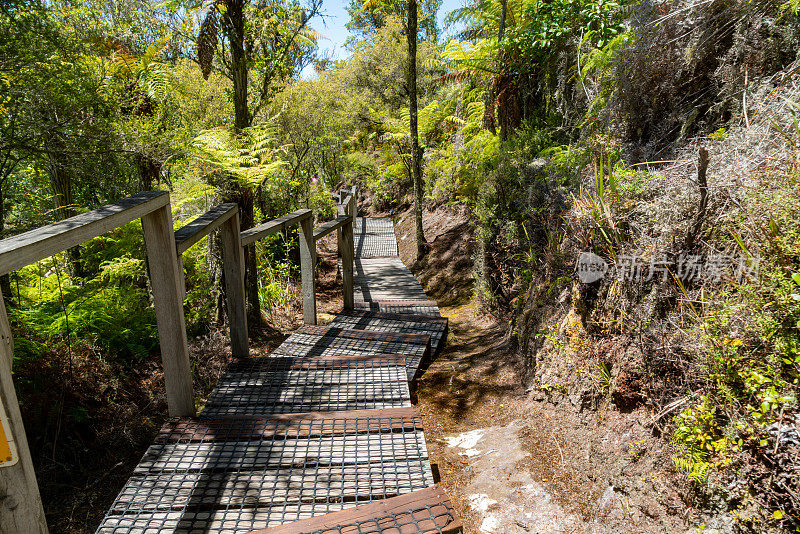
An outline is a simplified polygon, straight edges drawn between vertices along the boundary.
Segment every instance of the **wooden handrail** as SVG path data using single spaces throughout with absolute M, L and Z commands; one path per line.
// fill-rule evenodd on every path
M 353 232 L 356 213 L 355 197 L 358 191 L 354 187 L 339 193 L 343 215 L 314 229 L 311 209 L 301 209 L 240 233 L 238 207 L 232 203 L 218 205 L 177 231 L 173 232 L 169 193 L 165 191 L 146 191 L 91 211 L 0 241 L 0 274 L 5 274 L 73 247 L 137 219 L 141 219 L 148 257 L 155 312 L 161 350 L 169 411 L 171 416 L 190 416 L 195 413 L 183 305 L 183 270 L 179 260 L 187 249 L 214 230 L 221 230 L 227 301 L 231 327 L 233 355 L 247 357 L 247 330 L 244 307 L 243 247 L 296 223 L 299 228 L 304 323 L 316 325 L 316 308 L 314 270 L 316 240 L 336 230 L 343 267 L 344 308 L 353 309 L 353 273 L 354 253 Z M 0 530 L 47 533 L 47 527 L 12 379 L 13 342 L 2 297 L 0 293 L 0 404 L 8 411 L 9 431 L 16 443 L 20 461 L 0 470 L 0 488 L 4 488 L 5 498 L 19 505 L 12 508 L 0 506 Z
M 145 191 L 100 208 L 5 239 L 0 242 L 0 274 L 5 274 L 44 259 L 106 233 L 118 227 L 140 218 L 169 204 L 169 194 L 165 191 Z
M 166 191 L 147 191 L 85 213 L 11 237 L 0 242 L 0 274 L 5 274 L 78 245 L 137 219 L 141 219 L 148 259 L 148 269 L 161 351 L 168 408 L 171 416 L 193 416 L 195 410 L 182 299 L 182 271 L 178 264 L 169 195 Z M 13 341 L 2 297 L 0 293 L 0 402 L 8 414 L 5 434 L 16 442 L 18 461 L 0 469 L 0 486 L 5 504 L 14 502 L 14 506 L 0 506 L 0 532 L 20 532 L 44 534 L 48 531 L 12 379 Z
M 241 235 L 242 245 L 247 246 L 256 241 L 280 231 L 284 231 L 290 225 L 312 218 L 312 211 L 309 209 L 300 209 L 288 214 L 277 218 L 247 230 L 243 231 Z
M 313 234 L 315 241 L 318 240 L 332 232 L 341 228 L 346 224 L 352 224 L 352 218 L 348 215 L 340 215 L 335 219 L 322 224 L 314 228 Z
M 198 217 L 175 232 L 175 238 L 177 251 L 179 255 L 184 253 L 187 249 L 212 232 L 233 216 L 238 212 L 238 207 L 236 203 L 223 203 L 212 208 L 204 214 Z
M 244 276 L 244 259 L 239 224 L 238 205 L 234 203 L 225 203 L 212 208 L 175 232 L 176 251 L 179 258 L 190 247 L 201 239 L 217 229 L 221 231 L 222 266 L 224 273 L 225 294 L 232 353 L 234 357 L 241 359 L 249 357 L 249 348 L 245 301 Z M 185 283 L 181 269 L 181 287 L 185 289 Z
M 337 207 L 337 213 L 340 215 L 344 215 L 349 211 L 348 208 L 354 205 L 354 200 L 353 196 L 348 194 L 344 199 Z
M 354 308 L 354 237 L 356 214 L 355 196 L 357 191 L 355 185 L 351 188 L 340 190 L 339 195 L 340 202 L 337 206 L 337 219 L 318 226 L 315 230 L 315 240 L 320 238 L 337 229 L 337 243 L 342 262 L 343 300 L 344 308 L 349 310 Z
M 313 215 L 311 209 L 299 209 L 289 214 L 276 218 L 250 229 L 241 232 L 240 241 L 242 247 L 250 245 L 256 241 L 281 231 L 285 231 L 289 225 L 298 224 L 299 232 L 301 270 L 301 289 L 303 301 L 303 309 L 304 323 L 310 325 L 317 324 L 316 309 L 314 268 L 316 255 L 315 250 L 315 243 L 313 235 Z

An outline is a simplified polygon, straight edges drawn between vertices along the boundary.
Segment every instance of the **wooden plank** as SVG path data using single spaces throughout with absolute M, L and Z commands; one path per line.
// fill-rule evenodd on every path
M 169 194 L 165 191 L 145 191 L 89 212 L 85 213 L 8 238 L 0 241 L 0 276 L 73 247 L 137 219 L 169 204 Z M 175 255 L 174 248 L 171 254 Z
M 46 534 L 48 530 L 24 427 L 12 378 L 11 365 L 13 358 L 13 340 L 5 309 L 4 299 L 0 293 L 0 403 L 4 406 L 7 413 L 8 428 L 5 429 L 15 443 L 18 460 L 15 464 L 0 468 L 0 533 L 37 533 Z
M 394 461 L 427 461 L 428 455 L 423 432 L 418 431 L 369 434 L 358 434 L 305 439 L 301 438 L 278 439 L 267 443 L 256 441 L 227 441 L 224 446 L 211 442 L 189 442 L 157 443 L 150 446 L 133 472 L 139 474 L 159 472 L 176 472 L 188 470 L 213 470 L 240 471 L 269 469 L 281 466 L 303 466 L 311 464 L 330 465 L 349 465 L 371 462 L 384 458 L 390 458 Z
M 446 324 L 448 323 L 448 318 L 439 316 L 435 316 L 414 314 L 406 314 L 387 312 L 369 311 L 361 309 L 362 310 L 343 310 L 340 315 L 357 318 L 361 317 L 411 322 Z
M 403 374 L 403 368 L 396 367 L 392 380 L 351 382 L 316 381 L 312 383 L 301 381 L 283 383 L 273 375 L 230 375 L 225 377 L 211 394 L 202 412 L 202 417 L 223 416 L 234 416 L 245 413 L 256 415 L 369 409 L 379 409 L 410 406 L 410 397 L 406 381 L 407 373 Z M 384 379 L 382 370 L 373 368 L 373 373 Z
M 364 528 L 359 528 L 359 524 L 366 522 L 370 532 L 379 532 L 383 530 L 381 526 L 393 534 L 441 533 L 450 534 L 461 532 L 462 526 L 445 492 L 438 485 L 422 490 L 324 515 L 298 521 L 275 527 L 252 531 L 247 534 L 305 534 L 317 532 L 335 532 L 346 534 L 363 532 Z M 398 529 L 398 525 L 406 527 Z
M 204 214 L 198 217 L 175 232 L 175 236 L 176 246 L 178 254 L 183 254 L 186 250 L 219 227 L 225 222 L 238 213 L 238 206 L 234 203 L 226 203 L 215 206 Z
M 249 354 L 247 321 L 245 304 L 244 249 L 241 244 L 238 208 L 226 219 L 220 229 L 223 258 L 223 268 L 225 283 L 225 292 L 232 353 L 235 358 L 247 358 Z
M 316 302 L 315 295 L 315 286 L 316 248 L 310 211 L 308 216 L 300 220 L 299 227 L 299 237 L 301 268 L 301 289 L 303 304 L 303 311 L 304 323 L 307 325 L 313 325 L 317 324 Z
M 183 510 L 140 512 L 135 514 L 111 513 L 103 521 L 95 534 L 171 534 L 175 533 L 186 534 L 244 534 L 247 530 L 262 528 L 266 525 L 279 525 L 284 523 L 354 506 L 355 502 L 324 502 L 317 502 L 289 504 L 284 503 L 274 506 L 264 503 L 257 507 L 240 508 L 236 507 L 213 511 L 205 510 Z
M 360 410 L 243 416 L 229 416 L 194 418 L 175 418 L 165 423 L 154 442 L 203 441 L 240 441 L 295 437 L 309 438 L 333 435 L 418 430 L 423 429 L 419 408 L 415 407 Z
M 374 332 L 366 330 L 348 329 L 329 326 L 303 326 L 295 331 L 293 335 L 297 334 L 301 334 L 323 336 L 334 336 L 340 338 L 365 340 L 374 341 L 382 341 L 425 345 L 429 344 L 430 336 L 426 334 L 416 334 L 393 332 Z M 291 335 L 286 341 L 292 341 Z
M 181 268 L 178 263 L 169 201 L 163 207 L 142 217 L 142 224 L 148 257 L 155 312 L 161 351 L 169 413 L 173 416 L 193 416 L 195 411 L 182 297 L 184 290 L 182 286 Z
M 258 391 L 245 392 L 240 395 L 233 395 L 217 396 L 218 402 L 210 403 L 204 408 L 203 417 L 217 416 L 260 415 L 275 413 L 297 413 L 315 410 L 324 411 L 356 410 L 365 409 L 385 409 L 410 406 L 409 393 L 406 386 L 405 391 L 398 388 L 389 394 L 385 391 L 378 396 L 338 398 L 328 402 L 308 402 L 300 404 L 291 399 L 284 402 L 273 402 L 275 399 L 264 399 Z
M 274 388 L 306 386 L 326 386 L 360 384 L 368 382 L 395 382 L 405 379 L 403 372 L 403 367 L 396 365 L 388 365 L 381 367 L 374 366 L 356 367 L 289 369 L 269 369 L 259 368 L 252 372 L 232 372 L 225 375 L 218 383 L 219 388 L 228 388 L 253 385 Z
M 391 306 L 426 307 L 438 307 L 437 302 L 433 300 L 388 300 L 384 301 L 365 301 L 360 303 L 356 307 L 369 309 L 373 305 L 378 306 L 382 305 Z
M 228 372 L 254 372 L 259 369 L 269 370 L 278 369 L 282 370 L 295 369 L 325 369 L 348 368 L 359 368 L 389 366 L 406 366 L 406 355 L 399 354 L 375 353 L 377 354 L 340 354 L 314 357 L 274 356 L 255 358 L 233 363 L 228 367 Z
M 335 219 L 322 224 L 314 228 L 313 232 L 314 240 L 318 240 L 332 232 L 342 227 L 342 226 L 350 221 L 350 217 L 346 215 L 340 215 Z
M 397 462 L 387 461 L 333 467 L 317 466 L 307 469 L 299 466 L 283 467 L 261 471 L 225 472 L 200 472 L 134 475 L 126 484 L 111 507 L 111 512 L 129 513 L 135 511 L 175 510 L 185 507 L 191 510 L 206 509 L 249 509 L 268 502 L 271 507 L 312 502 L 332 502 L 357 499 L 361 503 L 394 496 L 430 486 L 434 482 L 429 462 Z M 208 532 L 200 525 L 184 526 L 183 532 Z M 233 534 L 236 530 L 230 529 L 228 533 Z
M 242 246 L 247 246 L 258 240 L 278 232 L 284 230 L 289 226 L 312 218 L 312 211 L 309 209 L 300 209 L 288 214 L 277 218 L 242 232 L 241 234 Z
M 371 352 L 376 353 L 401 352 L 406 355 L 406 366 L 410 365 L 413 361 L 430 355 L 430 349 L 428 344 L 419 344 L 394 341 L 386 341 L 367 339 L 329 337 L 325 338 L 313 334 L 288 340 L 275 349 L 270 357 L 300 357 L 306 359 L 322 359 L 333 356 L 337 356 L 350 354 L 357 355 Z M 342 362 L 335 362 L 334 365 L 342 365 Z

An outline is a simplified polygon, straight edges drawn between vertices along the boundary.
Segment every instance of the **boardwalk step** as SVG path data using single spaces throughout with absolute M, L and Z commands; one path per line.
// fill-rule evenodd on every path
M 431 486 L 433 481 L 419 413 L 415 407 L 393 410 L 382 410 L 208 419 L 180 418 L 167 422 L 110 509 L 98 532 L 103 534 L 197 532 L 237 534 L 256 528 L 285 523 L 411 492 Z
M 382 258 L 365 258 L 357 256 L 354 267 L 355 300 L 370 301 L 393 300 L 401 299 L 406 300 L 425 300 L 427 296 L 418 281 L 398 257 Z
M 339 436 L 323 436 L 316 438 L 301 438 L 280 440 L 244 441 L 228 441 L 219 443 L 195 442 L 158 443 L 150 446 L 133 473 L 139 473 L 217 470 L 231 471 L 265 469 L 283 467 L 315 468 L 319 466 L 332 466 L 376 462 L 383 458 L 394 461 L 405 459 L 412 460 L 428 457 L 421 431 L 398 433 L 359 434 Z
M 354 229 L 355 233 L 380 234 L 389 234 L 394 235 L 394 228 L 391 218 L 368 218 L 360 217 L 356 219 L 356 223 Z
M 428 458 L 402 459 L 351 465 L 320 466 L 304 469 L 282 467 L 257 471 L 207 472 L 182 472 L 159 474 L 133 474 L 112 507 L 111 512 L 125 513 L 133 509 L 140 511 L 165 511 L 183 507 L 194 509 L 216 509 L 233 507 L 252 508 L 265 504 L 294 504 L 324 502 L 369 502 L 387 495 L 398 495 L 429 486 L 433 480 Z
M 354 230 L 354 246 L 356 258 L 375 258 L 394 257 L 398 256 L 398 249 L 393 226 L 391 219 L 387 219 L 357 218 Z
M 422 422 L 418 407 L 406 407 L 404 408 L 286 414 L 272 414 L 261 416 L 241 417 L 173 418 L 164 424 L 155 440 L 158 443 L 178 442 L 231 441 L 241 441 L 271 439 L 308 438 L 333 435 L 390 432 L 405 430 L 422 430 Z
M 296 413 L 316 411 L 323 412 L 405 407 L 410 406 L 406 357 L 398 354 L 346 355 L 324 353 L 315 358 L 298 358 L 276 357 L 254 358 L 233 363 L 222 377 L 208 399 L 201 413 L 202 417 Z
M 313 335 L 357 339 L 362 340 L 396 342 L 426 345 L 429 341 L 429 336 L 424 334 L 420 334 L 384 331 L 368 331 L 343 328 L 330 325 L 326 326 L 304 326 L 295 331 L 294 335 Z
M 357 310 L 344 310 L 337 316 L 360 317 L 367 316 L 378 319 L 384 319 L 419 323 L 447 324 L 449 320 L 445 317 L 428 315 L 422 314 L 398 313 Z M 425 303 L 431 303 L 432 307 L 436 305 L 435 301 L 422 301 Z
M 330 326 L 307 326 L 299 329 L 273 351 L 271 356 L 311 358 L 341 356 L 356 354 L 387 353 L 403 354 L 406 359 L 407 379 L 413 380 L 423 360 L 430 356 L 430 335 L 370 331 L 353 329 L 346 329 Z
M 398 254 L 398 249 L 394 234 L 376 234 L 356 233 L 354 236 L 355 240 L 354 247 L 356 257 L 363 258 L 373 258 L 396 257 Z
M 436 301 L 430 300 L 399 300 L 367 301 L 356 301 L 354 306 L 356 310 L 365 310 L 397 314 L 402 314 L 425 315 L 435 317 L 440 317 L 440 313 Z
M 438 353 L 446 337 L 448 322 L 446 318 L 421 315 L 378 312 L 374 312 L 362 310 L 345 310 L 334 318 L 330 325 L 343 328 L 385 332 L 393 332 L 430 335 L 431 341 L 431 348 L 434 356 Z
M 271 528 L 254 531 L 248 534 L 360 534 L 364 533 L 419 534 L 435 533 L 452 534 L 461 532 L 462 526 L 445 492 L 436 486 L 381 501 L 368 504 L 329 514 Z

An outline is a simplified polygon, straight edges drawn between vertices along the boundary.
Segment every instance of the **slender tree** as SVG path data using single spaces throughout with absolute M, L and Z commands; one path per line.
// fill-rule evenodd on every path
M 407 40 L 408 44 L 408 74 L 410 121 L 410 130 L 412 161 L 412 170 L 415 199 L 415 216 L 417 251 L 417 260 L 423 259 L 427 247 L 422 224 L 422 209 L 423 187 L 421 163 L 422 153 L 419 142 L 418 127 L 417 71 L 416 67 L 417 55 L 417 37 L 418 25 L 417 0 L 408 0 Z
M 406 32 L 408 51 L 407 81 L 409 96 L 409 102 L 411 153 L 411 173 L 414 186 L 414 198 L 417 250 L 416 259 L 420 261 L 424 257 L 427 247 L 422 224 L 422 209 L 423 189 L 422 170 L 421 163 L 423 154 L 419 143 L 418 126 L 417 46 L 419 37 L 418 4 L 417 0 L 408 0 L 406 6 Z M 357 12 L 350 8 L 352 18 L 349 27 L 362 31 L 372 25 L 378 27 L 383 24 L 385 14 L 393 10 L 397 13 L 402 12 L 402 5 L 399 1 L 371 0 L 365 0 Z M 435 29 L 436 12 L 440 4 L 439 0 L 433 0 L 427 3 L 431 9 L 425 18 L 427 24 L 432 23 Z M 429 31 L 428 35 L 436 40 L 436 31 Z
M 319 13 L 322 0 L 314 0 L 304 9 L 298 3 L 281 0 L 262 1 L 234 0 L 218 0 L 209 4 L 197 38 L 197 57 L 205 78 L 215 67 L 233 82 L 234 128 L 237 133 L 253 125 L 254 119 L 279 89 L 282 83 L 296 74 L 312 59 L 316 44 L 316 35 L 308 26 L 308 21 Z M 258 289 L 257 265 L 254 247 L 246 249 L 245 261 L 249 324 L 257 325 L 262 323 Z M 223 192 L 224 200 L 237 202 L 240 209 L 242 230 L 255 225 L 255 189 L 251 184 L 236 182 L 239 186 Z M 220 59 L 214 63 L 215 55 Z

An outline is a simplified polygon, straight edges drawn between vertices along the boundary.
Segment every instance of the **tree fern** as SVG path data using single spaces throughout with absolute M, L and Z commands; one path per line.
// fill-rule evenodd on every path
M 164 37 L 149 45 L 143 54 L 139 57 L 123 51 L 115 51 L 113 57 L 114 68 L 112 73 L 119 77 L 133 79 L 137 87 L 145 96 L 158 102 L 162 102 L 167 98 L 169 83 L 169 75 L 168 66 L 160 60 L 168 45 L 168 38 Z
M 285 164 L 278 156 L 279 149 L 275 145 L 276 131 L 272 125 L 264 124 L 242 130 L 238 135 L 228 128 L 222 127 L 204 131 L 193 140 L 196 158 L 210 168 L 210 172 L 224 171 L 248 187 L 253 188 L 269 184 L 270 180 L 279 178 L 281 170 Z

